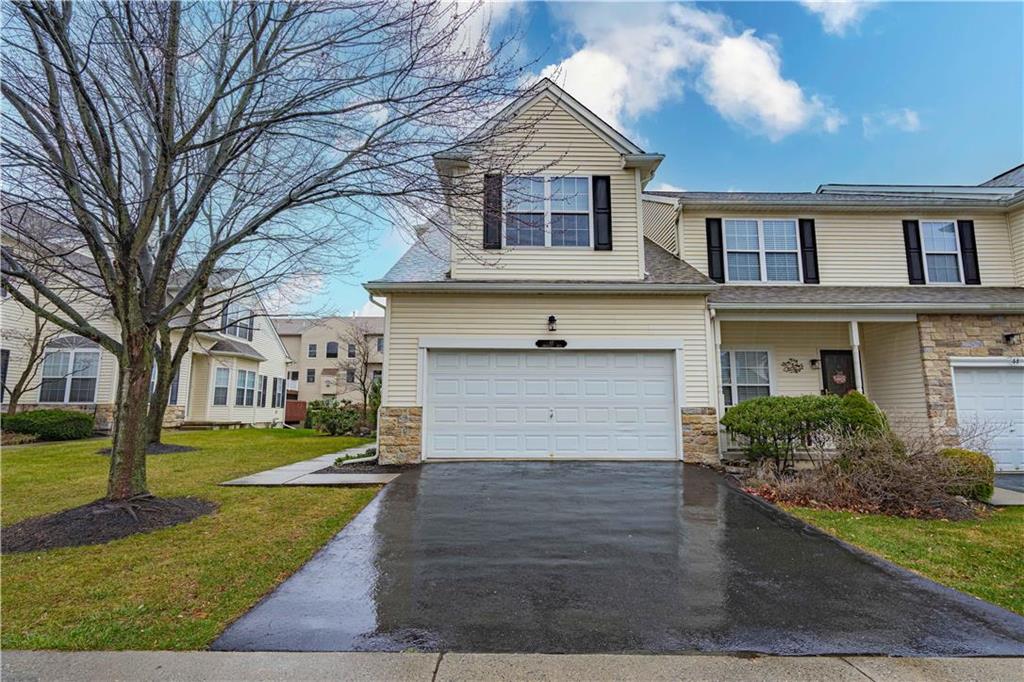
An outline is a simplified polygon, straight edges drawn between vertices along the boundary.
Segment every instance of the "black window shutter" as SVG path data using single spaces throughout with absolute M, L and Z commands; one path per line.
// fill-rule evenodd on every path
M 799 219 L 799 234 L 804 283 L 815 284 L 820 284 L 817 255 L 815 223 L 814 219 Z
M 958 220 L 957 224 L 959 235 L 964 279 L 964 283 L 968 285 L 980 285 L 981 283 L 974 226 L 973 220 Z
M 708 269 L 709 277 L 714 281 L 720 283 L 724 283 L 725 279 L 724 268 L 724 258 L 722 232 L 722 218 L 706 218 L 706 228 L 708 263 Z
M 595 237 L 594 250 L 612 250 L 612 224 L 610 190 L 610 176 L 593 176 L 592 183 L 595 231 Z
M 910 285 L 918 285 L 925 284 L 923 257 L 920 236 L 919 223 L 915 220 L 903 220 L 903 226 L 909 281 Z
M 502 175 L 485 175 L 484 179 L 483 236 L 483 249 L 501 249 L 502 202 Z

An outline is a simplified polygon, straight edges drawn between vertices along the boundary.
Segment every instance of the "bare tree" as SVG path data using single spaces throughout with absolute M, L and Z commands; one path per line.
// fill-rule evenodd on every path
M 117 357 L 119 372 L 114 438 L 107 497 L 116 501 L 147 494 L 145 448 L 167 399 L 163 388 L 149 395 L 153 357 L 160 358 L 158 376 L 173 367 L 178 348 L 170 352 L 170 333 L 209 323 L 207 313 L 225 297 L 208 291 L 216 272 L 246 272 L 250 288 L 295 271 L 324 271 L 349 256 L 368 224 L 397 205 L 431 216 L 462 191 L 435 172 L 434 155 L 463 155 L 495 138 L 492 129 L 476 124 L 516 96 L 524 71 L 511 50 L 516 35 L 493 43 L 480 27 L 481 6 L 458 3 L 345 0 L 333 2 L 135 2 L 51 3 L 23 0 L 3 4 L 3 178 L 9 204 L 26 205 L 71 229 L 66 239 L 37 239 L 30 248 L 3 252 L 2 271 L 13 297 L 51 323 L 96 342 Z M 44 274 L 108 302 L 121 331 L 115 335 L 100 330 L 70 304 Z M 474 176 L 502 170 L 529 153 L 522 136 L 503 153 L 493 150 Z M 479 201 L 479 188 L 465 193 L 466 202 Z M 26 286 L 38 292 L 45 306 L 23 292 Z
M 347 321 L 346 331 L 342 335 L 342 351 L 346 354 L 338 363 L 338 367 L 346 372 L 352 371 L 355 383 L 361 399 L 361 408 L 363 420 L 367 419 L 367 409 L 374 381 L 371 366 L 376 348 L 375 333 L 366 323 L 357 318 L 352 318 Z
M 12 341 L 17 350 L 24 354 L 24 365 L 13 382 L 7 381 L 3 387 L 7 395 L 7 414 L 15 414 L 23 396 L 30 392 L 39 388 L 42 382 L 38 380 L 46 352 L 47 345 L 64 330 L 50 323 L 39 315 L 29 312 L 32 318 L 30 327 L 26 330 L 4 328 L 4 335 L 8 342 Z M 32 293 L 33 299 L 37 304 L 43 304 L 37 291 Z

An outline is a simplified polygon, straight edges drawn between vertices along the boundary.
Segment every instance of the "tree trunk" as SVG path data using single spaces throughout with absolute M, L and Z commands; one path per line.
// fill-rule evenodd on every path
M 156 378 L 153 392 L 149 397 L 149 405 L 147 427 L 147 442 L 151 444 L 160 444 L 164 415 L 168 406 L 171 385 L 177 368 L 173 362 L 173 356 L 169 332 L 162 329 L 160 333 L 160 343 L 156 357 Z
M 8 415 L 12 415 L 16 414 L 18 404 L 20 400 L 20 395 L 15 396 L 12 392 L 9 397 L 6 412 Z
M 147 428 L 150 376 L 152 365 L 154 340 L 150 334 L 125 334 L 122 355 L 119 362 L 120 376 L 118 395 L 117 414 L 109 474 L 107 500 L 122 501 L 148 492 L 146 481 L 146 449 L 149 433 Z

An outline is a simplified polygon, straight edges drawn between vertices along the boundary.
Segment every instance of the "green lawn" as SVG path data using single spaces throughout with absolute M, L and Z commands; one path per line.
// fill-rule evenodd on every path
M 956 522 L 909 519 L 787 507 L 787 511 L 840 538 L 940 583 L 983 599 L 1024 615 L 1024 507 L 1001 508 L 982 520 Z
M 217 487 L 222 481 L 361 444 L 365 439 L 329 437 L 306 431 L 248 429 L 169 434 L 164 441 L 198 447 L 196 452 L 152 456 L 148 459 L 150 491 L 161 496 L 192 495 L 217 502 L 218 512 L 183 525 L 100 545 L 3 556 L 2 561 L 2 648 L 55 649 L 198 649 L 208 646 L 221 630 L 300 566 L 374 497 L 376 488 L 281 488 Z M 94 440 L 41 446 L 4 447 L 1 472 L 3 495 L 2 522 L 5 527 L 22 519 L 87 503 L 105 494 L 108 459 L 95 453 L 110 442 Z

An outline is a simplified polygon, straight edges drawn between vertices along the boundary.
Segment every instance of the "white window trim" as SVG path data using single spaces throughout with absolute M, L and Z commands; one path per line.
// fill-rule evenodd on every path
M 776 286 L 790 286 L 804 283 L 804 276 L 802 265 L 799 219 L 785 216 L 764 218 L 744 217 L 731 217 L 722 219 L 722 230 L 723 266 L 726 283 L 734 283 L 742 285 L 761 284 Z M 729 253 L 755 253 L 748 249 L 728 249 L 726 224 L 730 221 L 754 221 L 757 225 L 760 280 L 732 280 L 729 276 Z M 793 251 L 785 250 L 776 250 L 768 251 L 765 245 L 763 225 L 763 220 L 780 221 L 792 221 L 795 227 L 796 247 Z M 798 276 L 795 280 L 767 280 L 766 253 L 794 253 L 796 256 Z
M 256 406 L 255 394 L 256 390 L 257 373 L 252 370 L 240 369 L 236 369 L 236 386 L 234 407 L 252 407 Z M 242 402 L 238 403 L 238 390 L 242 390 Z M 244 381 L 240 382 L 238 380 L 240 374 Z M 248 402 L 251 396 L 253 402 Z M 250 385 L 250 378 L 252 381 Z
M 762 348 L 736 347 L 720 347 L 720 353 L 730 353 L 730 380 L 728 384 L 722 381 L 721 372 L 722 368 L 720 358 L 718 362 L 718 373 L 719 395 L 723 410 L 739 404 L 738 399 L 738 385 L 735 379 L 736 374 L 735 352 L 751 352 L 766 353 L 768 360 L 768 379 L 769 395 L 777 395 L 775 382 L 774 355 L 772 349 Z M 725 405 L 724 390 L 726 386 L 731 387 L 733 394 L 733 405 Z M 752 386 L 761 384 L 741 384 L 745 386 Z
M 231 381 L 232 368 L 227 366 L 216 366 L 213 373 L 212 380 L 211 401 L 211 405 L 215 407 L 226 407 L 230 405 Z M 217 382 L 217 375 L 220 370 L 226 371 L 227 375 L 227 383 L 223 386 L 226 388 L 225 395 L 225 402 L 221 404 L 217 403 L 216 390 L 220 387 Z
M 962 250 L 957 219 L 943 218 L 919 218 L 917 220 L 922 257 L 922 264 L 926 285 L 939 286 L 964 286 L 964 274 Z M 924 223 L 932 223 L 952 223 L 956 246 L 956 252 L 946 251 L 927 251 L 925 240 Z M 928 255 L 955 255 L 958 273 L 958 282 L 932 282 L 929 275 L 928 260 Z
M 49 352 L 66 352 L 70 354 L 67 374 L 63 378 L 65 383 L 62 401 L 41 401 L 42 390 L 41 382 L 37 391 L 37 403 L 50 405 L 67 404 L 96 404 L 99 390 L 99 386 L 102 367 L 102 354 L 98 348 L 56 348 Z M 94 378 L 95 382 L 92 399 L 87 401 L 71 401 L 70 396 L 72 379 L 75 378 L 74 369 L 75 354 L 85 354 L 88 353 L 97 354 L 96 377 L 88 377 L 82 376 L 77 378 Z M 40 368 L 40 382 L 45 378 L 55 379 L 59 377 L 44 377 L 41 363 Z M 41 362 L 45 362 L 45 353 Z
M 308 343 L 307 346 L 307 358 L 316 358 L 318 352 L 317 343 Z
M 511 179 L 532 178 L 542 178 L 544 182 L 544 245 L 508 245 L 506 229 L 506 216 L 508 212 L 503 205 L 501 213 L 502 223 L 502 247 L 507 249 L 520 250 L 537 250 L 544 249 L 577 250 L 585 251 L 594 249 L 594 234 L 593 175 L 571 174 L 536 174 L 534 175 L 515 175 L 505 176 L 502 181 L 502 192 L 503 202 L 506 195 L 506 182 Z M 588 206 L 589 244 L 585 246 L 567 246 L 551 244 L 552 215 L 551 204 L 551 179 L 581 178 L 587 180 Z M 560 213 L 584 215 L 584 211 L 556 211 Z
M 316 368 L 307 368 L 306 370 L 305 383 L 316 383 Z M 308 374 L 313 371 L 313 378 L 311 381 Z

